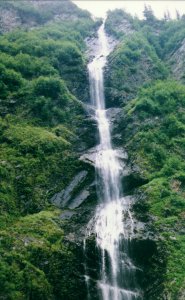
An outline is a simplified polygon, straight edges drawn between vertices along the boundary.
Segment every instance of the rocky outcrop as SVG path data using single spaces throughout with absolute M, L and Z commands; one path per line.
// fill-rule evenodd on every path
M 180 47 L 173 53 L 169 59 L 169 63 L 171 67 L 171 70 L 173 75 L 176 79 L 185 83 L 185 38 L 182 42 Z
M 10 31 L 17 28 L 31 28 L 40 25 L 40 21 L 38 18 L 38 13 L 32 6 L 32 10 L 28 4 L 26 0 L 21 2 L 22 7 L 18 5 L 15 4 L 14 1 L 8 1 L 4 2 L 4 1 L 0 3 L 0 32 L 3 33 Z M 30 12 L 29 13 L 29 8 L 30 8 Z
M 3 33 L 10 31 L 16 28 L 31 28 L 42 25 L 48 22 L 55 21 L 62 21 L 69 20 L 76 21 L 79 17 L 79 13 L 80 9 L 70 1 L 44 1 L 36 0 L 34 1 L 2 1 L 0 4 L 0 32 Z M 89 15 L 88 12 L 84 12 L 84 16 Z
M 106 29 L 109 34 L 115 37 L 119 38 L 123 36 L 127 36 L 134 33 L 135 31 L 135 30 L 132 17 L 124 11 L 121 9 L 117 9 L 113 11 L 109 11 L 106 21 Z
M 7 9 L 3 8 L 5 9 L 1 9 L 0 14 L 0 29 L 3 33 L 11 30 L 22 25 L 22 21 L 20 17 L 16 12 L 15 10 L 11 9 Z
M 134 99 L 136 96 L 139 88 L 144 84 L 148 84 L 151 80 L 156 79 L 160 79 L 164 76 L 165 78 L 165 70 L 159 60 L 157 66 L 156 63 L 157 57 L 151 55 L 151 53 L 145 49 L 149 49 L 146 41 L 139 45 L 139 40 L 137 36 L 133 36 L 133 43 L 139 48 L 139 52 L 133 51 L 127 48 L 130 46 L 123 42 L 119 46 L 114 53 L 114 55 L 110 55 L 109 59 L 108 64 L 105 71 L 105 91 L 107 102 L 107 106 L 110 107 L 123 106 L 130 100 Z M 119 60 L 122 55 L 123 59 Z
M 93 168 L 90 170 L 89 166 L 86 170 L 81 171 L 76 175 L 75 176 L 67 187 L 63 190 L 57 193 L 51 198 L 50 202 L 59 208 L 67 208 L 74 209 L 79 207 L 85 201 L 87 201 L 91 199 L 93 194 L 95 194 L 95 190 L 94 175 Z
M 87 105 L 84 105 L 84 109 L 86 112 L 86 113 L 82 122 L 81 126 L 78 128 L 77 129 L 77 138 L 76 149 L 80 154 L 85 153 L 91 148 L 95 146 L 97 141 L 97 124 L 93 115 L 93 114 L 90 113 L 89 108 Z
M 127 36 L 134 33 L 135 31 L 132 25 L 128 20 L 123 18 L 123 19 L 118 22 L 116 22 L 118 23 L 114 25 L 116 25 L 116 30 L 118 34 L 125 34 L 123 35 Z

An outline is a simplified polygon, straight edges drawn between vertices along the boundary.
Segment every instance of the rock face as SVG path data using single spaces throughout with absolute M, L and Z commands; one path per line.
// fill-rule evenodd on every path
M 94 148 L 91 148 L 85 153 L 81 155 L 80 160 L 84 161 L 84 162 L 88 163 L 94 167 L 95 167 L 95 162 L 97 150 L 97 147 L 92 147 Z
M 68 1 L 44 1 L 36 0 L 34 1 L 2 1 L 0 4 L 0 32 L 4 33 L 12 30 L 19 27 L 28 28 L 36 27 L 48 22 L 53 21 L 73 20 L 73 21 L 78 19 L 78 14 L 79 10 L 72 2 Z M 89 13 L 83 13 L 87 15 Z
M 96 33 L 94 36 L 90 37 L 89 36 L 86 40 L 87 50 L 87 55 L 89 59 L 90 62 L 94 57 L 95 57 L 98 52 L 100 45 L 99 46 L 97 38 Z M 114 37 L 110 35 L 108 37 L 108 43 L 111 50 L 111 51 L 115 48 L 119 41 Z
M 87 111 L 87 105 L 84 106 L 86 107 L 84 107 L 87 113 L 82 122 L 83 122 L 81 127 L 77 129 L 77 133 L 78 139 L 76 146 L 78 153 L 83 153 L 89 151 L 87 150 L 95 146 L 97 142 L 97 125 L 94 117 L 90 114 L 89 110 L 89 106 Z
M 134 99 L 136 97 L 139 87 L 145 83 L 149 83 L 153 79 L 161 78 L 162 74 L 160 70 L 156 68 L 156 63 L 154 58 L 150 57 L 150 53 L 147 53 L 144 48 L 148 46 L 143 44 L 143 50 L 141 45 L 138 44 L 140 51 L 139 57 L 133 57 L 128 65 L 127 60 L 130 59 L 127 55 L 136 55 L 130 51 L 130 54 L 127 53 L 127 45 L 122 42 L 122 43 L 117 49 L 112 56 L 109 57 L 108 65 L 105 71 L 105 90 L 107 102 L 107 107 L 114 107 L 119 106 L 125 104 L 130 100 Z M 137 44 L 139 40 L 133 36 L 133 39 Z M 120 57 L 123 56 L 123 60 L 121 62 Z
M 93 181 L 91 182 L 92 178 L 92 174 L 89 174 L 87 170 L 83 170 L 76 175 L 67 187 L 63 190 L 54 195 L 51 199 L 51 203 L 58 207 L 59 208 L 67 208 L 74 209 L 78 207 L 85 201 L 87 201 L 92 194 L 94 189 L 95 189 L 95 184 Z
M 123 19 L 118 22 L 116 22 L 118 23 L 114 25 L 116 25 L 116 30 L 118 34 L 125 34 L 123 35 L 127 36 L 134 33 L 136 31 L 133 28 L 133 27 L 129 21 L 123 18 Z
M 169 62 L 171 66 L 171 70 L 174 77 L 178 80 L 182 81 L 184 84 L 185 80 L 185 38 L 182 42 L 180 47 L 173 53 L 169 59 Z
M 119 38 L 121 36 L 127 36 L 135 32 L 135 29 L 132 22 L 131 23 L 132 18 L 124 11 L 121 9 L 116 9 L 116 10 L 109 12 L 108 15 L 105 26 L 106 26 L 106 29 L 109 34 Z
M 1 9 L 0 14 L 0 24 L 1 32 L 6 32 L 11 30 L 22 25 L 22 22 L 20 16 L 17 14 L 16 14 L 15 10 L 11 9 Z
M 23 1 L 21 2 L 22 8 L 18 6 L 14 5 L 14 1 L 8 1 L 4 2 L 4 0 L 0 5 L 0 31 L 3 33 L 13 30 L 13 29 L 22 27 L 27 28 L 31 28 L 39 25 L 39 20 L 37 20 L 36 15 L 35 16 L 36 11 L 32 11 L 32 13 L 28 13 L 28 11 L 24 13 L 24 7 L 27 7 L 28 5 L 27 1 Z
M 110 125 L 112 136 L 112 141 L 115 146 L 120 147 L 118 146 L 122 145 L 122 138 L 119 129 L 120 124 L 120 120 L 122 119 L 123 112 L 122 108 L 112 107 L 107 109 L 107 114 L 109 118 Z
M 63 190 L 52 197 L 51 202 L 57 206 L 60 207 L 65 207 L 70 205 L 69 202 L 72 197 L 72 195 L 75 189 L 79 187 L 79 185 L 83 182 L 86 177 L 88 173 L 87 171 L 82 171 L 78 174 L 77 174 L 69 185 L 65 190 Z M 77 204 L 76 208 L 78 206 Z

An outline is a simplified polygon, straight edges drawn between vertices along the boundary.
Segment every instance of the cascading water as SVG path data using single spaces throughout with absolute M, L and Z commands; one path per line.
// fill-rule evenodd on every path
M 105 32 L 103 23 L 98 31 L 99 52 L 88 66 L 90 83 L 91 102 L 95 109 L 99 133 L 100 143 L 97 148 L 96 160 L 97 180 L 97 185 L 98 195 L 100 199 L 100 204 L 97 209 L 95 216 L 92 221 L 96 238 L 96 246 L 99 252 L 99 266 L 100 264 L 99 276 L 95 280 L 91 278 L 91 280 L 96 281 L 96 288 L 98 291 L 98 295 L 96 298 L 90 291 L 89 286 L 90 276 L 87 271 L 88 267 L 85 268 L 88 293 L 88 299 L 117 300 L 127 300 L 142 299 L 135 281 L 135 275 L 136 269 L 129 256 L 129 241 L 133 232 L 133 222 L 129 207 L 129 197 L 123 197 L 121 190 L 121 175 L 123 167 L 118 157 L 118 152 L 112 148 L 109 121 L 106 114 L 104 94 L 103 70 L 106 63 L 106 59 L 110 51 Z M 129 229 L 125 225 L 123 219 L 127 216 L 131 225 Z M 86 239 L 84 242 L 84 252 L 86 249 Z

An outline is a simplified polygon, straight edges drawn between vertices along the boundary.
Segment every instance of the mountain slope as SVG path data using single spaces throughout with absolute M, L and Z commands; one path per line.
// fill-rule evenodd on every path
M 143 221 L 148 225 L 149 239 L 155 241 L 158 253 L 151 254 L 149 268 L 143 264 L 144 272 L 149 284 L 143 287 L 145 291 L 145 299 L 184 299 L 184 266 L 185 262 L 184 225 L 185 197 L 184 190 L 184 156 L 185 118 L 184 111 L 185 88 L 183 84 L 184 67 L 183 63 L 184 51 L 184 16 L 178 20 L 157 20 L 150 10 L 150 15 L 144 20 L 133 19 L 123 12 L 122 17 L 125 21 L 120 20 L 115 13 L 109 13 L 108 22 L 114 24 L 115 20 L 119 20 L 123 24 L 129 21 L 135 32 L 130 32 L 127 38 L 122 27 L 121 35 L 119 30 L 113 34 L 119 38 L 119 45 L 110 56 L 106 72 L 106 88 L 109 107 L 122 106 L 121 118 L 117 121 L 118 127 L 114 129 L 115 135 L 120 134 L 118 144 L 126 149 L 129 156 L 129 164 L 134 182 L 129 185 L 136 188 L 132 191 L 137 200 L 133 208 L 133 212 L 138 220 Z
M 1 186 L 0 199 L 0 209 L 1 213 L 0 222 L 0 254 L 1 258 L 0 267 L 0 299 L 76 299 L 84 298 L 84 280 L 80 276 L 82 266 L 78 258 L 78 250 L 76 245 L 64 242 L 66 235 L 64 231 L 66 223 L 62 216 L 64 212 L 52 205 L 50 200 L 55 193 L 64 189 L 77 173 L 90 168 L 79 159 L 80 151 L 94 144 L 91 133 L 93 124 L 87 117 L 83 101 L 88 100 L 88 82 L 85 53 L 86 49 L 84 39 L 93 34 L 97 24 L 92 20 L 87 12 L 82 11 L 70 2 L 21 2 L 1 2 L 1 28 L 3 32 L 16 29 L 0 36 L 0 68 L 1 72 L 0 81 L 1 92 L 0 109 L 0 129 L 1 133 L 0 160 Z
M 89 14 L 87 11 L 80 10 L 77 6 L 70 1 L 67 0 L 63 1 L 52 1 L 36 0 L 34 1 L 1 1 L 0 6 L 1 10 L 0 11 L 0 32 L 3 33 L 10 31 L 17 28 L 28 28 L 28 29 L 40 26 L 53 21 L 60 21 L 69 20 L 73 21 L 79 18 L 83 19 L 87 21 Z

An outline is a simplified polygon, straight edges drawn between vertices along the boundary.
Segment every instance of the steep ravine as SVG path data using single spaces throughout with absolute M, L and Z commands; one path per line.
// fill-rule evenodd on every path
M 71 245 L 72 249 L 77 250 L 79 256 L 83 263 L 78 262 L 81 267 L 81 279 L 83 283 L 85 299 L 113 299 L 110 297 L 116 297 L 115 299 L 139 299 L 135 294 L 119 293 L 117 296 L 108 292 L 107 296 L 99 292 L 97 288 L 97 283 L 101 278 L 101 265 L 100 252 L 97 247 L 96 240 L 95 226 L 97 210 L 96 207 L 99 202 L 95 186 L 95 182 L 94 171 L 92 175 L 91 179 L 88 183 L 87 174 L 82 170 L 73 180 L 67 189 L 53 198 L 55 205 L 59 199 L 64 207 L 69 208 L 62 216 L 66 223 L 64 227 L 66 232 L 65 239 L 66 243 Z M 152 217 L 149 217 L 145 211 L 145 203 L 143 204 L 142 194 L 137 193 L 137 188 L 144 184 L 145 180 L 139 177 L 130 164 L 128 158 L 123 148 L 119 147 L 117 150 L 122 161 L 123 170 L 121 175 L 123 191 L 126 201 L 130 202 L 129 209 L 132 213 L 135 219 L 130 219 L 128 212 L 122 215 L 123 226 L 130 236 L 128 236 L 127 245 L 131 261 L 133 262 L 136 267 L 135 278 L 141 290 L 142 299 L 161 299 L 163 291 L 163 275 L 165 271 L 165 253 L 162 243 L 160 245 L 160 240 L 153 227 Z M 109 121 L 114 134 L 113 139 L 118 148 L 120 137 L 116 134 L 119 129 L 118 125 L 121 118 L 120 109 L 110 108 L 106 112 L 109 117 Z M 87 163 L 93 169 L 97 153 L 96 147 L 89 150 L 82 155 L 81 159 Z M 122 247 L 122 254 L 124 256 L 125 246 Z M 128 275 L 126 272 L 122 279 Z M 94 40 L 92 44 L 97 46 Z M 125 268 L 129 267 L 126 262 Z M 85 239 L 85 249 L 84 246 L 84 237 Z M 91 107 L 90 112 L 94 109 Z M 130 229 L 132 226 L 132 234 Z
M 104 70 L 105 105 L 98 107 L 90 101 L 87 64 L 93 62 L 105 63 L 104 53 L 98 53 L 97 29 L 102 21 L 94 22 L 87 12 L 82 11 L 69 1 L 59 2 L 31 1 L 25 6 L 7 1 L 1 5 L 4 15 L 0 14 L 0 48 L 1 90 L 0 115 L 1 146 L 0 157 L 1 188 L 0 195 L 1 212 L 0 225 L 0 299 L 7 300 L 37 299 L 60 300 L 136 300 L 184 300 L 184 221 L 185 171 L 184 157 L 185 121 L 185 87 L 173 78 L 184 80 L 183 71 L 184 43 L 184 20 L 168 21 L 153 19 L 139 20 L 120 10 L 109 13 L 105 26 L 108 42 L 113 50 L 108 56 Z M 105 133 L 103 143 L 99 144 L 100 130 Z M 104 199 L 113 200 L 115 192 L 116 199 L 105 206 Z M 17 27 L 17 32 L 3 33 Z M 89 50 L 85 55 L 85 39 Z M 43 4 L 45 8 L 43 20 L 42 13 Z

